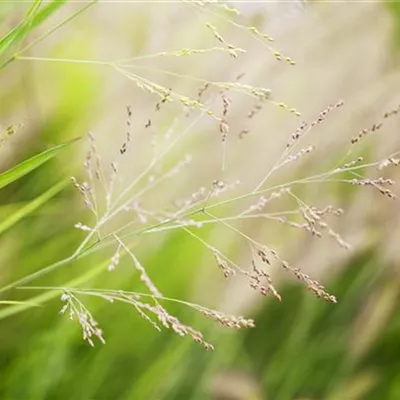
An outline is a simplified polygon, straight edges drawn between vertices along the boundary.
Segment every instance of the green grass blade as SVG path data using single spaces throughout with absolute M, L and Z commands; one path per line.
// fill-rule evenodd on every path
M 0 56 L 6 51 L 13 42 L 18 32 L 22 27 L 24 24 L 24 22 L 21 22 L 7 33 L 7 34 L 0 39 Z
M 26 160 L 6 171 L 0 174 L 0 189 L 17 180 L 37 168 L 57 155 L 68 146 L 74 142 L 79 139 L 75 139 L 69 142 L 55 146 Z
M 59 9 L 61 7 L 68 1 L 66 0 L 55 0 L 44 6 L 42 7 L 40 11 L 35 16 L 32 23 L 32 28 L 35 28 L 40 25 Z
M 23 27 L 19 30 L 17 35 L 16 36 L 14 41 L 17 48 L 22 45 L 23 42 L 25 38 L 33 28 L 33 25 L 34 19 L 39 10 L 40 7 L 42 3 L 42 0 L 35 0 L 34 2 L 28 11 L 26 18 L 25 18 Z
M 96 3 L 99 0 L 91 0 L 83 5 L 84 6 L 79 9 L 74 13 L 40 36 L 35 40 L 19 51 L 16 55 L 19 55 L 30 48 L 34 46 L 59 29 L 63 26 L 68 23 Z M 42 20 L 47 18 L 58 9 L 58 7 L 66 2 L 66 0 L 61 0 L 59 1 L 55 1 L 51 4 L 39 14 L 34 24 L 35 25 L 42 22 Z M 8 64 L 14 57 L 9 60 L 0 67 L 1 68 Z
M 39 10 L 42 0 L 35 0 L 31 7 L 29 9 L 24 19 L 15 27 L 8 32 L 4 37 L 0 39 L 0 56 L 12 45 L 19 41 L 20 43 L 28 33 L 28 32 L 33 29 L 34 19 L 36 14 Z
M 7 218 L 0 223 L 0 234 L 2 233 L 14 225 L 19 221 L 33 212 L 38 208 L 44 204 L 63 189 L 70 181 L 69 179 L 65 179 L 55 185 L 32 201 L 25 205 L 20 209 L 12 214 Z
M 0 39 L 0 58 L 9 48 L 14 47 L 14 52 L 18 50 L 18 43 L 21 44 L 26 36 L 32 31 L 38 27 L 50 17 L 62 6 L 68 1 L 66 0 L 55 0 L 48 3 L 47 1 L 45 6 L 42 5 L 42 0 L 35 0 L 34 2 L 28 11 L 24 19 L 16 26 L 9 31 L 5 36 Z M 1 65 L 1 67 L 6 65 L 16 57 L 12 56 Z

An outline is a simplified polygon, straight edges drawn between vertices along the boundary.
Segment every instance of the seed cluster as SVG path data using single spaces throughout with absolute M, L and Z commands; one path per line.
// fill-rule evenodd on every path
M 197 101 L 202 102 L 202 99 L 205 92 L 210 88 L 211 84 L 208 82 L 206 82 L 203 87 L 202 87 L 198 90 L 197 97 Z
M 118 265 L 120 261 L 120 258 L 121 244 L 118 244 L 117 248 L 114 254 L 111 259 L 110 263 L 107 268 L 109 272 L 110 271 L 113 271 Z
M 4 145 L 3 144 L 9 137 L 14 135 L 20 128 L 24 127 L 24 124 L 22 123 L 18 123 L 20 124 L 15 124 L 7 126 L 0 134 L 0 146 Z M 1 126 L 0 128 L 1 130 Z
M 132 115 L 132 111 L 131 106 L 127 105 L 126 107 L 127 115 L 126 123 L 127 127 L 126 133 L 126 137 L 124 142 L 120 148 L 120 153 L 121 155 L 125 154 L 129 145 L 131 141 L 131 127 L 132 123 L 131 119 Z
M 296 278 L 305 283 L 308 289 L 314 293 L 318 297 L 320 297 L 328 301 L 333 303 L 337 303 L 337 299 L 335 296 L 331 295 L 327 292 L 325 287 L 316 280 L 311 279 L 309 275 L 304 273 L 298 268 L 294 268 L 286 261 L 282 261 L 282 267 L 286 270 L 294 274 Z
M 267 42 L 272 42 L 273 38 L 267 34 L 263 33 L 260 32 L 256 27 L 253 26 L 249 27 L 242 27 L 248 30 L 251 34 L 260 39 L 263 39 L 269 41 Z M 269 46 L 267 46 L 274 56 L 278 61 L 284 60 L 290 65 L 295 65 L 296 63 L 291 57 L 285 56 L 280 52 L 273 48 Z
M 214 348 L 211 344 L 205 341 L 202 333 L 189 326 L 182 323 L 177 317 L 172 315 L 154 298 L 155 305 L 141 301 L 142 297 L 141 295 L 134 295 L 126 294 L 121 292 L 109 296 L 111 299 L 124 302 L 133 305 L 141 317 L 147 321 L 157 330 L 161 333 L 161 329 L 160 325 L 166 329 L 172 329 L 172 331 L 180 336 L 190 336 L 194 341 L 203 345 L 206 350 L 213 350 Z M 157 322 L 152 319 L 149 314 L 157 318 Z
M 285 187 L 271 193 L 269 197 L 262 196 L 258 199 L 257 203 L 250 205 L 246 210 L 239 214 L 239 216 L 243 216 L 251 213 L 257 211 L 263 211 L 267 204 L 271 202 L 272 200 L 280 198 L 284 195 L 288 193 L 291 189 L 289 187 Z
M 224 95 L 222 95 L 223 109 L 222 114 L 222 118 L 221 116 L 219 126 L 221 137 L 222 142 L 226 142 L 228 134 L 229 134 L 229 126 L 227 120 L 227 115 L 229 107 L 231 103 L 231 101 Z
M 316 119 L 310 124 L 305 121 L 304 120 L 297 129 L 292 135 L 291 140 L 287 144 L 287 148 L 291 148 L 295 143 L 299 141 L 301 137 L 305 136 L 308 132 L 316 126 L 323 123 L 326 119 L 330 112 L 344 105 L 344 101 L 340 100 L 335 104 L 330 104 L 327 108 L 320 112 Z
M 312 234 L 320 238 L 323 237 L 322 230 L 326 230 L 329 236 L 336 240 L 337 243 L 342 247 L 346 249 L 350 249 L 350 245 L 336 232 L 322 219 L 322 216 L 329 213 L 339 216 L 342 214 L 343 210 L 339 209 L 334 209 L 331 205 L 322 210 L 319 210 L 315 208 L 309 207 L 300 207 L 300 211 L 306 223 L 303 225 L 301 227 Z
M 303 148 L 295 154 L 294 155 L 290 155 L 279 165 L 281 166 L 295 161 L 310 153 L 314 150 L 315 147 L 310 145 L 304 148 Z
M 378 169 L 380 170 L 385 168 L 391 165 L 398 166 L 400 165 L 400 159 L 391 157 L 392 158 L 385 159 L 379 164 Z
M 373 124 L 371 128 L 365 128 L 360 131 L 357 136 L 356 136 L 351 139 L 351 143 L 353 144 L 357 143 L 365 136 L 370 133 L 372 133 L 378 131 L 383 125 L 383 123 L 381 122 L 379 123 Z
M 222 258 L 218 251 L 214 251 L 214 256 L 216 260 L 218 266 L 223 273 L 224 277 L 227 278 L 234 276 L 235 276 L 236 272 L 234 269 L 229 266 L 227 261 Z
M 382 186 L 386 184 L 392 186 L 395 182 L 391 179 L 386 179 L 382 177 L 380 177 L 376 179 L 365 178 L 367 179 L 353 179 L 349 182 L 353 185 L 362 186 L 371 186 L 375 188 L 383 195 L 387 197 L 392 199 L 396 199 L 397 197 L 391 190 Z
M 360 156 L 355 160 L 345 163 L 342 168 L 339 168 L 339 170 L 342 169 L 347 169 L 352 167 L 365 160 L 364 159 L 364 158 Z
M 254 320 L 245 318 L 246 317 L 240 316 L 229 315 L 213 310 L 207 309 L 203 307 L 199 306 L 194 308 L 198 309 L 203 315 L 217 322 L 223 326 L 230 328 L 234 328 L 238 329 L 245 328 L 250 328 L 255 327 Z
M 381 129 L 383 125 L 385 120 L 390 117 L 396 115 L 400 112 L 400 105 L 395 108 L 384 113 L 383 118 L 382 120 L 378 122 L 373 124 L 370 128 L 365 128 L 361 130 L 358 134 L 351 139 L 351 144 L 355 144 L 357 143 L 367 135 L 368 135 L 377 131 Z
M 225 40 L 222 36 L 218 31 L 216 27 L 210 23 L 206 23 L 206 27 L 210 29 L 216 39 L 225 46 L 230 56 L 235 59 L 238 57 L 238 53 L 244 53 L 247 52 L 243 49 L 237 47 L 225 41 Z
M 80 185 L 75 177 L 71 177 L 71 180 L 73 184 L 78 190 L 82 196 L 86 207 L 93 212 L 96 213 L 95 204 L 94 204 L 92 188 L 91 187 L 86 181 L 81 184 Z
M 281 301 L 281 296 L 275 288 L 272 282 L 271 275 L 264 269 L 257 267 L 255 260 L 253 258 L 252 263 L 252 272 L 247 274 L 249 279 L 249 283 L 251 288 L 260 292 L 263 296 L 267 296 L 271 292 L 275 298 Z M 257 254 L 262 261 L 270 266 L 270 261 L 266 258 L 266 254 L 262 250 L 258 250 Z
M 253 106 L 249 111 L 247 114 L 247 121 L 249 124 L 249 121 L 253 119 L 262 109 L 262 104 L 263 100 L 262 99 L 258 99 Z M 243 139 L 249 132 L 249 128 L 247 127 L 241 130 L 238 135 L 239 139 Z
M 61 300 L 64 304 L 60 311 L 61 314 L 68 312 L 70 320 L 77 320 L 81 327 L 82 328 L 83 338 L 85 340 L 93 347 L 94 345 L 93 338 L 96 337 L 105 345 L 105 340 L 103 336 L 103 332 L 98 326 L 97 322 L 92 315 L 79 299 L 72 293 L 68 291 L 64 291 L 64 292 L 61 296 Z
M 297 279 L 305 283 L 308 289 L 314 293 L 317 297 L 321 297 L 330 302 L 337 303 L 337 300 L 335 296 L 329 294 L 326 290 L 324 286 L 315 280 L 311 279 L 309 275 L 302 272 L 299 268 L 295 268 L 290 265 L 286 260 L 281 259 L 277 252 L 275 250 L 264 247 L 265 248 L 259 249 L 265 254 L 265 258 L 268 253 L 271 254 L 274 259 L 278 261 L 283 269 L 295 275 Z

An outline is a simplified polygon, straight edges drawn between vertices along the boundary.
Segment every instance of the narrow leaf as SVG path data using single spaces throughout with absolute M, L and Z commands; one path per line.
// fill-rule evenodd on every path
M 0 64 L 0 68 L 4 67 L 14 59 L 16 54 L 10 55 L 15 52 L 19 53 L 18 46 L 28 34 L 45 22 L 50 17 L 61 7 L 68 1 L 66 0 L 60 0 L 46 1 L 44 5 L 41 0 L 35 0 L 22 21 L 1 38 L 0 39 L 0 57 L 8 52 L 8 56 L 4 62 Z
M 16 26 L 9 31 L 4 37 L 0 39 L 0 55 L 6 51 L 11 45 L 16 43 L 17 41 L 21 42 L 31 28 L 31 26 L 35 16 L 39 9 L 42 2 L 42 0 L 35 0 L 32 5 L 29 9 L 24 19 Z
M 0 189 L 17 180 L 30 172 L 34 170 L 57 155 L 61 151 L 74 142 L 79 139 L 75 139 L 69 142 L 55 146 L 24 161 L 8 170 L 0 174 Z

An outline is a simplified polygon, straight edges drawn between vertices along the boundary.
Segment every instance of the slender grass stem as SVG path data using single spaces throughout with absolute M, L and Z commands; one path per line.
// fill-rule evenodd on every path
M 33 61 L 51 62 L 58 63 L 64 63 L 81 64 L 102 65 L 112 66 L 114 64 L 111 62 L 102 61 L 94 60 L 73 59 L 65 58 L 55 58 L 47 57 L 25 56 L 18 56 L 18 60 Z

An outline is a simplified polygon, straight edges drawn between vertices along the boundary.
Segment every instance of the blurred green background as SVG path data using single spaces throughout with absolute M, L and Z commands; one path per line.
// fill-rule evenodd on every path
M 168 331 L 157 332 L 126 305 L 88 298 L 85 302 L 104 331 L 107 343 L 93 348 L 83 341 L 78 324 L 59 314 L 61 306 L 58 292 L 7 291 L 1 299 L 25 300 L 37 296 L 38 307 L 0 304 L 0 399 L 186 399 L 357 400 L 400 399 L 399 220 L 398 204 L 369 191 L 353 192 L 336 185 L 300 187 L 301 198 L 326 204 L 331 201 L 347 211 L 334 226 L 354 245 L 349 253 L 336 248 L 332 241 L 312 239 L 305 234 L 269 221 L 243 225 L 246 231 L 275 244 L 288 259 L 319 280 L 340 300 L 335 305 L 313 297 L 298 281 L 276 274 L 283 301 L 255 296 L 245 284 L 224 281 L 207 251 L 182 230 L 144 236 L 135 248 L 148 273 L 166 296 L 197 302 L 223 311 L 255 318 L 256 329 L 236 331 L 220 328 L 185 308 L 169 307 L 182 321 L 201 330 L 216 350 L 209 353 L 188 338 L 181 338 Z M 297 61 L 294 68 L 277 61 L 262 44 L 225 20 L 232 15 L 228 11 L 216 10 L 225 18 L 182 3 L 122 2 L 96 2 L 34 46 L 27 49 L 23 56 L 108 61 L 185 48 L 202 48 L 220 45 L 204 24 L 211 21 L 227 39 L 249 51 L 234 61 L 226 54 L 195 55 L 184 59 L 157 57 L 143 65 L 216 81 L 228 81 L 243 72 L 245 83 L 271 88 L 274 98 L 297 108 L 310 120 L 329 104 L 343 98 L 346 106 L 322 126 L 312 140 L 320 146 L 316 157 L 292 168 L 283 178 L 316 173 L 341 159 L 349 139 L 400 102 L 399 50 L 400 10 L 398 3 L 350 2 L 236 3 L 241 23 L 257 27 L 275 37 L 274 46 Z M 0 132 L 14 125 L 15 133 L 2 142 L 0 164 L 4 170 L 41 151 L 93 131 L 105 163 L 117 155 L 126 130 L 126 104 L 132 107 L 133 130 L 138 140 L 123 171 L 124 179 L 132 179 L 146 161 L 150 141 L 159 139 L 176 118 L 180 130 L 191 122 L 174 103 L 154 117 L 156 98 L 106 66 L 9 58 L 19 49 L 24 48 L 89 3 L 55 1 L 43 2 L 17 41 L 0 53 Z M 245 118 L 255 101 L 232 93 L 231 130 L 227 156 L 228 172 L 220 173 L 220 138 L 214 123 L 204 119 L 191 137 L 166 160 L 167 165 L 190 151 L 195 157 L 194 167 L 172 182 L 152 192 L 147 200 L 154 205 L 191 194 L 199 186 L 215 179 L 242 179 L 254 186 L 301 121 L 291 114 L 267 103 L 252 122 Z M 71 255 L 84 235 L 73 227 L 76 222 L 93 223 L 71 183 L 36 210 L 0 233 L 0 281 L 2 286 Z M 0 213 L 2 221 L 69 176 L 84 177 L 83 162 L 88 145 L 87 139 L 74 143 L 49 162 L 0 191 Z M 34 282 L 38 285 L 59 285 L 144 290 L 126 258 L 112 274 L 106 268 L 114 249 L 106 248 Z M 368 161 L 399 150 L 399 118 L 360 148 Z M 230 256 L 246 264 L 248 247 L 224 229 L 204 229 L 201 235 L 222 248 Z M 144 68 L 143 75 L 180 93 L 195 97 L 202 83 Z M 2 36 L 23 21 L 32 2 L 0 2 L 0 32 Z M 241 129 L 251 128 L 247 140 L 236 140 Z M 153 130 L 141 133 L 148 118 L 152 118 Z

